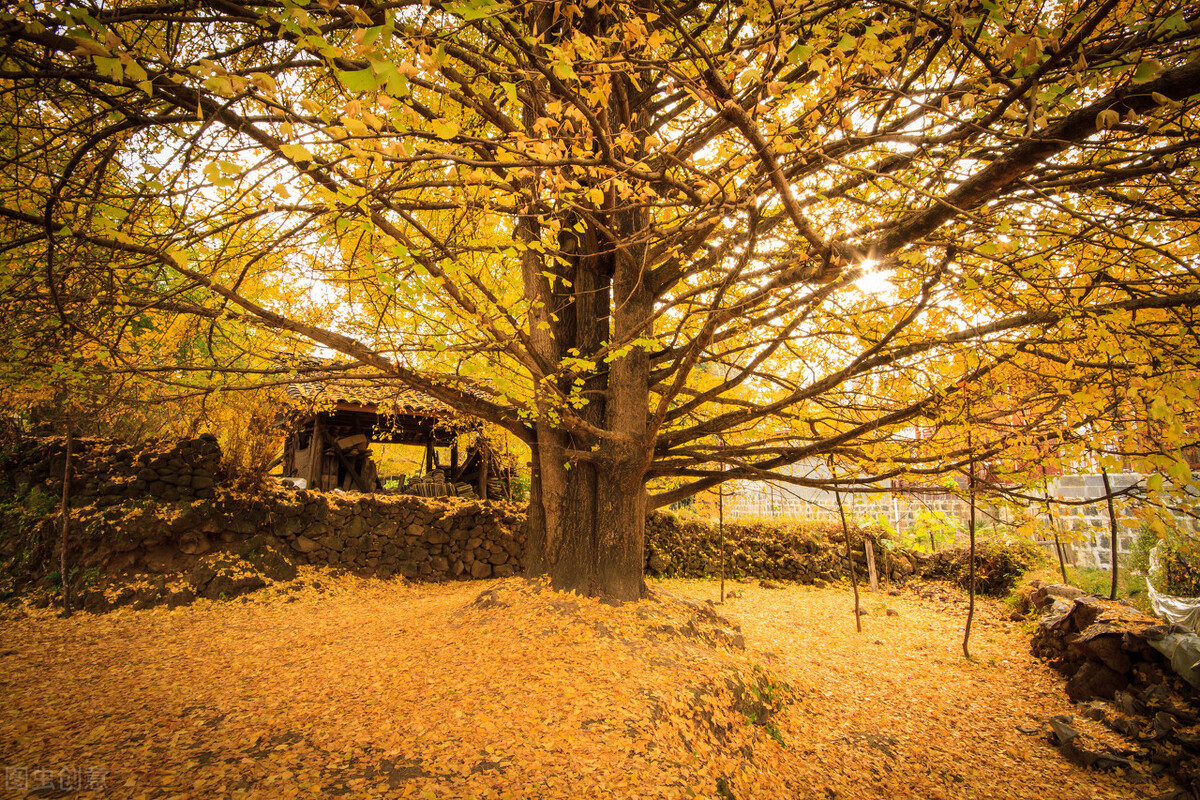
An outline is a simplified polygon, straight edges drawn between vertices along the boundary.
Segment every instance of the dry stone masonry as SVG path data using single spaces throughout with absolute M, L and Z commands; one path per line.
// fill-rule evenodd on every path
M 1147 616 L 1124 604 L 1088 595 L 1076 587 L 1035 582 L 1021 592 L 1026 607 L 1042 613 L 1032 643 L 1033 650 L 1068 678 L 1064 690 L 1078 705 L 1079 715 L 1098 721 L 1127 739 L 1127 748 L 1099 751 L 1072 727 L 1073 717 L 1061 716 L 1050 720 L 1051 739 L 1069 760 L 1086 767 L 1124 770 L 1130 779 L 1166 771 L 1178 782 L 1180 792 L 1161 796 L 1183 799 L 1200 797 L 1200 670 L 1196 664 L 1200 649 L 1200 637 L 1185 629 Z
M 369 576 L 430 581 L 501 578 L 523 573 L 526 536 L 525 510 L 511 504 L 456 498 L 312 491 L 274 484 L 249 493 L 225 480 L 219 445 L 213 436 L 133 447 L 109 441 L 83 440 L 76 442 L 72 483 L 73 533 L 67 560 L 97 610 L 126 603 L 140 606 L 189 602 L 196 597 L 229 598 L 263 586 L 267 580 L 289 580 L 296 564 L 326 565 Z M 57 569 L 56 530 L 65 445 L 61 438 L 21 442 L 9 450 L 0 467 L 0 492 L 18 512 L 6 518 L 0 544 L 0 595 L 37 580 L 50 587 L 49 574 Z M 844 536 L 839 525 L 728 525 L 723 540 L 727 575 L 818 584 L 848 578 Z M 700 577 L 720 572 L 722 540 L 716 525 L 702 519 L 655 512 L 646 521 L 646 570 L 651 575 Z M 913 551 L 902 551 L 876 528 L 851 530 L 851 558 L 865 581 L 869 545 L 881 580 L 896 580 L 938 569 L 941 562 Z
M 844 536 L 840 525 L 732 524 L 725 526 L 723 543 L 718 525 L 704 519 L 679 517 L 671 513 L 659 512 L 648 516 L 646 527 L 647 573 L 670 577 L 702 577 L 717 575 L 721 568 L 723 546 L 726 575 L 733 577 L 750 576 L 766 579 L 789 580 L 810 584 L 848 578 Z M 878 529 L 862 529 L 851 527 L 851 551 L 857 573 L 864 581 L 867 574 L 866 542 L 871 544 L 880 576 L 886 579 L 900 579 L 915 573 L 919 556 L 887 547 Z
M 265 536 L 296 562 L 331 565 L 384 578 L 395 575 L 424 580 L 509 577 L 521 570 L 525 537 L 523 514 L 508 504 L 445 498 L 395 497 L 273 489 L 250 495 L 221 491 L 213 500 L 173 504 L 121 504 L 96 509 L 80 518 L 89 528 L 104 572 L 139 571 L 162 574 L 192 569 L 201 556 L 214 550 L 224 550 L 253 536 Z
M 210 434 L 196 438 L 166 442 L 152 440 L 139 447 L 109 440 L 85 438 L 73 441 L 71 494 L 75 505 L 115 505 L 129 499 L 149 497 L 170 501 L 211 498 L 220 475 L 221 451 L 216 438 Z M 18 497 L 33 491 L 61 497 L 65 458 L 65 441 L 60 437 L 19 441 L 11 450 L 4 467 Z

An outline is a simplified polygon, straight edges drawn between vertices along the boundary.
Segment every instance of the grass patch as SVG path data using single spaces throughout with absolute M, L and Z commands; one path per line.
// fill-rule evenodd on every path
M 1067 567 L 1068 583 L 1081 589 L 1090 594 L 1109 597 L 1111 589 L 1111 571 L 1106 568 L 1078 567 Z M 1144 577 L 1133 574 L 1122 566 L 1118 575 L 1118 586 L 1117 599 L 1126 601 L 1144 613 L 1153 615 Z M 1050 584 L 1062 583 L 1062 574 L 1057 566 L 1040 568 L 1029 573 L 1025 576 L 1027 580 L 1039 579 Z

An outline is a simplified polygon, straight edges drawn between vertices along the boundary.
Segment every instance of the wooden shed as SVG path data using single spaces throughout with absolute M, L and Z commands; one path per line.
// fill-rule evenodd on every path
M 399 491 L 430 496 L 464 496 L 496 499 L 509 494 L 508 480 L 480 435 L 460 459 L 459 439 L 463 434 L 480 433 L 484 425 L 422 392 L 366 379 L 334 379 L 291 384 L 285 390 L 287 434 L 282 461 L 284 477 L 301 478 L 308 488 L 327 490 L 339 489 L 367 492 L 383 491 L 371 444 L 398 444 L 424 447 L 424 472 Z M 437 449 L 449 449 L 448 463 L 440 463 Z

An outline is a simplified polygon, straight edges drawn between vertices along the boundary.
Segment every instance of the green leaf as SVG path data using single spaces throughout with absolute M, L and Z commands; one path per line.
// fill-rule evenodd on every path
M 514 106 L 518 105 L 517 88 L 515 83 L 507 82 L 501 82 L 501 86 L 504 90 L 508 101 L 510 105 Z
M 1152 80 L 1158 77 L 1163 72 L 1164 68 L 1160 61 L 1153 59 L 1149 59 L 1141 62 L 1137 65 L 1132 77 L 1132 82 L 1136 84 L 1144 83 Z
M 96 65 L 99 72 L 103 75 L 110 77 L 114 80 L 119 81 L 123 79 L 123 70 L 121 62 L 119 58 L 109 58 L 98 56 L 94 56 L 93 60 Z
M 359 93 L 375 91 L 378 87 L 380 80 L 374 69 L 368 67 L 363 69 L 350 71 L 337 71 L 338 78 L 349 91 Z

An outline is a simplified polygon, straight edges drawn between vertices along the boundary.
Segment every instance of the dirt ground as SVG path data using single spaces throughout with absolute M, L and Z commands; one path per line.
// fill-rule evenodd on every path
M 864 631 L 855 633 L 850 589 L 728 583 L 737 595 L 715 610 L 741 626 L 746 650 L 727 647 L 725 623 L 678 599 L 717 600 L 717 584 L 703 581 L 652 582 L 658 600 L 615 608 L 515 580 L 432 585 L 369 581 L 305 570 L 299 581 L 269 588 L 241 601 L 58 618 L 51 610 L 9 609 L 0 618 L 0 750 L 7 796 L 246 797 L 776 798 L 1130 798 L 1156 796 L 1167 786 L 1072 767 L 1037 734 L 1051 715 L 1072 712 L 1059 677 L 1029 654 L 1027 623 L 1009 622 L 1003 603 L 980 602 L 969 661 L 961 653 L 964 600 L 951 589 L 864 594 Z M 1106 736 L 1075 717 L 1086 734 Z

